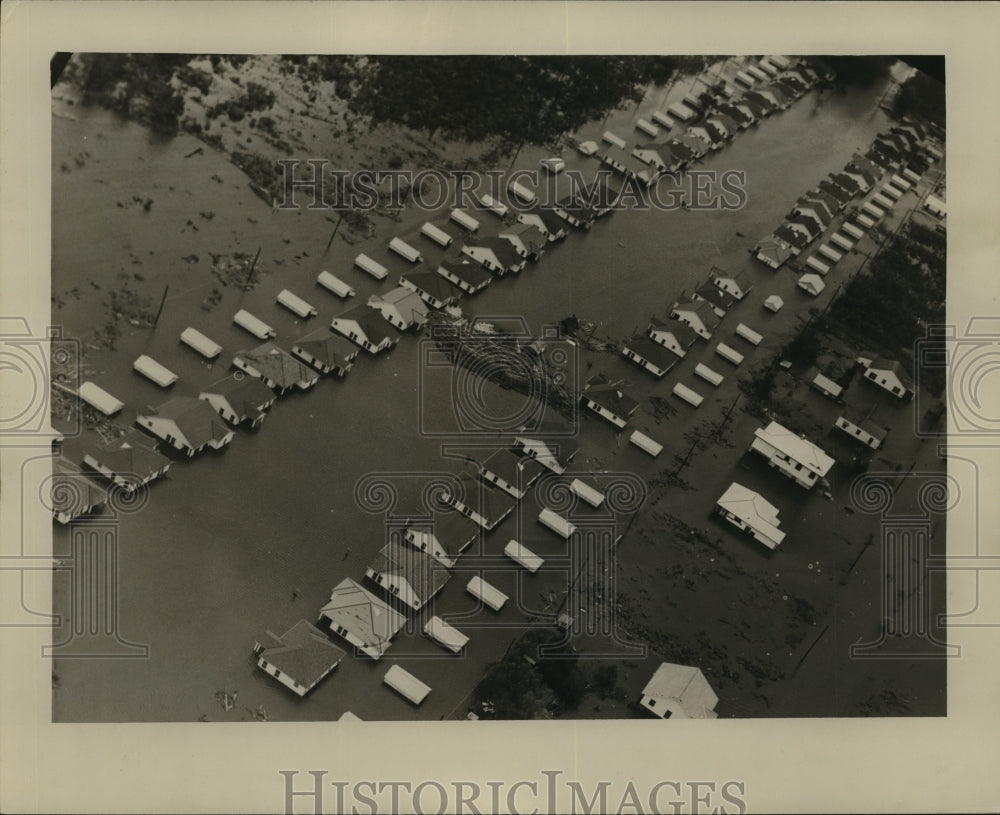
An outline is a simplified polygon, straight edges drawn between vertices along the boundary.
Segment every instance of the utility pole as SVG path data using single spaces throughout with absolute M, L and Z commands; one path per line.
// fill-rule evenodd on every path
M 153 323 L 154 327 L 157 325 L 165 303 L 169 286 L 166 284 L 164 290 L 160 305 Z
M 260 256 L 263 247 L 259 247 L 252 263 L 251 263 L 247 278 L 244 284 L 244 291 L 249 290 L 249 287 L 256 264 Z
M 344 212 L 342 209 L 338 218 L 337 222 L 324 251 L 324 254 L 329 251 L 330 248 L 335 237 L 344 218 Z

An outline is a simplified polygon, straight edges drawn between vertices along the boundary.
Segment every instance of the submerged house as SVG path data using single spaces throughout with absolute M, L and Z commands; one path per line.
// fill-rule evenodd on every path
M 310 691 L 338 665 L 345 655 L 344 651 L 333 643 L 322 631 L 303 619 L 299 621 L 280 637 L 267 630 L 255 643 L 253 651 L 257 658 L 257 666 L 300 696 L 304 696 Z
M 500 277 L 510 272 L 517 273 L 524 269 L 527 261 L 517 253 L 510 241 L 497 237 L 486 237 L 476 239 L 463 245 L 461 252 L 479 264 L 485 269 Z
M 136 419 L 137 424 L 175 449 L 190 457 L 208 448 L 219 450 L 228 445 L 234 437 L 234 431 L 226 425 L 207 402 L 193 397 L 177 396 L 156 407 L 151 413 L 138 415 Z
M 652 340 L 671 351 L 679 357 L 684 357 L 689 349 L 697 339 L 698 335 L 692 327 L 687 323 L 677 319 L 664 319 L 652 316 L 647 329 L 647 333 Z
M 403 626 L 406 618 L 352 579 L 346 578 L 332 590 L 330 600 L 320 611 L 319 621 L 334 633 L 346 640 L 358 650 L 377 661 L 391 645 L 391 640 Z
M 846 410 L 837 417 L 834 426 L 852 438 L 864 444 L 873 450 L 879 449 L 883 443 L 888 433 L 887 427 L 878 425 L 870 419 L 870 412 L 863 416 L 851 410 Z
M 544 466 L 536 460 L 529 457 L 521 457 L 509 449 L 499 449 L 478 464 L 480 478 L 487 483 L 496 486 L 517 500 L 523 499 L 530 487 L 542 473 Z
M 78 466 L 67 459 L 60 456 L 53 459 L 49 498 L 54 519 L 61 524 L 66 524 L 103 506 L 107 502 L 108 490 L 85 475 Z
M 119 439 L 98 447 L 84 446 L 83 451 L 83 463 L 100 473 L 126 492 L 130 492 L 139 487 L 165 475 L 170 470 L 171 460 L 160 454 L 148 443 L 147 438 L 136 430 L 132 429 Z
M 379 312 L 386 321 L 395 328 L 402 331 L 412 327 L 421 328 L 427 321 L 428 309 L 422 298 L 418 294 L 406 287 L 399 286 L 383 295 L 374 294 L 369 297 L 367 305 Z
M 399 336 L 376 311 L 366 306 L 358 305 L 332 319 L 331 327 L 336 331 L 370 353 L 376 354 L 392 348 L 398 341 Z
M 382 548 L 365 572 L 366 576 L 384 589 L 388 595 L 396 597 L 408 607 L 418 610 L 440 591 L 450 578 L 450 572 L 434 558 L 418 549 L 391 542 Z
M 480 527 L 472 520 L 456 511 L 438 513 L 431 521 L 415 520 L 407 526 L 404 536 L 404 541 L 414 548 L 426 553 L 448 568 L 453 567 L 458 558 L 480 536 Z
M 543 255 L 548 241 L 545 234 L 533 225 L 521 222 L 500 232 L 498 237 L 510 243 L 520 257 L 538 261 Z
M 682 299 L 674 303 L 671 309 L 670 317 L 684 322 L 694 330 L 697 335 L 705 339 L 711 339 L 712 333 L 719 326 L 720 321 L 712 305 L 704 300 L 688 299 Z
M 526 431 L 516 436 L 512 445 L 512 449 L 526 457 L 534 459 L 551 472 L 562 474 L 575 456 L 577 450 L 574 449 L 567 453 L 560 447 L 550 444 L 539 438 L 536 432 Z M 563 454 L 561 459 L 559 453 Z
M 778 269 L 795 254 L 791 246 L 774 233 L 766 238 L 761 239 L 754 248 L 755 256 L 758 260 L 773 269 Z
M 744 532 L 771 550 L 776 549 L 784 539 L 785 533 L 779 529 L 778 510 L 760 495 L 738 483 L 733 482 L 717 502 L 715 511 L 732 525 Z
M 698 668 L 668 663 L 662 663 L 644 687 L 640 700 L 640 704 L 659 718 L 692 719 L 713 719 L 718 717 L 714 710 L 719 699 L 705 678 L 703 673 Z
M 915 385 L 910 375 L 898 361 L 881 358 L 873 361 L 868 365 L 864 375 L 865 379 L 875 384 L 900 399 L 913 399 L 915 395 Z
M 318 373 L 273 343 L 269 341 L 254 349 L 237 351 L 233 359 L 233 366 L 260 380 L 269 387 L 275 389 L 281 395 L 294 388 L 306 390 L 314 386 L 319 379 Z
M 755 437 L 749 449 L 763 456 L 769 464 L 806 489 L 811 489 L 819 479 L 824 478 L 833 465 L 834 460 L 819 447 L 776 422 L 772 422 L 765 428 L 760 428 L 755 431 Z
M 657 377 L 663 377 L 677 362 L 678 356 L 646 335 L 638 335 L 629 340 L 622 350 L 622 355 Z
M 238 378 L 234 375 L 217 381 L 200 392 L 198 398 L 205 401 L 224 419 L 232 425 L 248 424 L 252 428 L 258 428 L 266 416 L 266 412 L 276 401 L 276 394 L 258 379 L 251 377 Z
M 451 259 L 446 258 L 441 261 L 437 269 L 437 274 L 466 294 L 476 294 L 490 284 L 493 278 L 489 273 L 480 266 L 467 260 Z
M 709 304 L 717 317 L 721 319 L 736 304 L 736 297 L 716 286 L 709 280 L 695 288 L 690 297 L 696 301 L 702 301 Z
M 564 220 L 555 212 L 553 208 L 536 206 L 526 211 L 518 213 L 517 218 L 519 223 L 535 227 L 544 235 L 548 242 L 555 242 L 566 237 L 567 233 Z
M 623 391 L 621 387 L 622 381 L 612 382 L 605 374 L 599 373 L 590 377 L 585 384 L 581 397 L 582 404 L 619 428 L 624 428 L 628 420 L 638 407 L 638 402 Z
M 351 370 L 354 360 L 360 352 L 358 346 L 343 337 L 333 333 L 327 328 L 323 328 L 299 338 L 292 346 L 291 351 L 293 356 L 314 368 L 323 374 L 334 374 L 339 377 L 343 377 Z
M 491 487 L 479 480 L 478 473 L 466 470 L 459 477 L 459 489 L 448 488 L 442 500 L 488 532 L 504 520 L 515 508 L 517 501 L 506 492 Z
M 422 269 L 403 274 L 400 278 L 399 285 L 415 293 L 431 308 L 440 309 L 453 304 L 458 300 L 459 292 L 455 286 L 441 275 L 429 269 Z

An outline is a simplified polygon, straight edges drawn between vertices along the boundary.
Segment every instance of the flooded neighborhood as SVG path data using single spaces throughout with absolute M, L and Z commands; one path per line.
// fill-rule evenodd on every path
M 53 720 L 61 722 L 322 721 L 946 716 L 945 574 L 926 565 L 946 552 L 946 462 L 937 442 L 947 422 L 940 338 L 928 328 L 944 321 L 947 203 L 943 82 L 894 57 L 402 57 L 73 54 L 52 89 L 52 320 L 73 351 L 52 358 L 54 600 Z

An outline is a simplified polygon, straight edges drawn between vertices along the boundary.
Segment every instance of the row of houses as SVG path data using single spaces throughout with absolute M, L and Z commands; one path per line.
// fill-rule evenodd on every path
M 840 172 L 834 173 L 798 200 L 780 227 L 757 243 L 752 251 L 758 260 L 773 269 L 778 269 L 820 238 L 842 211 L 859 195 L 870 196 L 858 212 L 843 223 L 806 263 L 812 272 L 824 275 L 865 232 L 876 224 L 904 193 L 920 180 L 931 156 L 927 151 L 936 149 L 926 143 L 926 130 L 918 124 L 906 123 L 876 137 L 870 149 L 863 155 L 856 153 Z
M 610 144 L 600 156 L 601 162 L 624 176 L 633 178 L 647 186 L 653 184 L 661 174 L 679 172 L 711 152 L 720 150 L 735 138 L 738 133 L 777 111 L 786 109 L 814 85 L 817 78 L 815 73 L 807 67 L 792 68 L 790 61 L 787 67 L 772 75 L 761 73 L 766 83 L 760 84 L 752 77 L 742 93 L 722 81 L 699 95 L 687 95 L 682 102 L 674 102 L 666 109 L 669 115 L 653 113 L 654 120 L 670 129 L 676 121 L 682 122 L 683 132 L 664 140 L 639 144 L 629 150 L 626 141 L 612 133 L 605 133 L 604 140 Z M 636 127 L 648 135 L 659 135 L 659 129 L 640 118 Z M 595 143 L 584 142 L 580 151 L 590 156 L 598 149 Z

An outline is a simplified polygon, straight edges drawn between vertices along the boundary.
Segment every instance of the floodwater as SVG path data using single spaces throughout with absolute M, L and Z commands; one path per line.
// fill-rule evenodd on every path
M 391 355 L 360 358 L 344 381 L 322 381 L 311 392 L 281 398 L 259 432 L 239 431 L 229 450 L 174 464 L 170 477 L 151 486 L 149 505 L 119 521 L 119 635 L 150 647 L 148 659 L 57 660 L 53 718 L 60 721 L 234 721 L 264 712 L 272 720 L 330 720 L 349 710 L 366 719 L 461 718 L 485 666 L 501 657 L 529 615 L 554 611 L 566 588 L 566 574 L 556 569 L 527 578 L 496 564 L 486 575 L 513 600 L 501 614 L 474 610 L 460 567 L 435 603 L 434 614 L 471 614 L 455 624 L 473 638 L 464 657 L 448 655 L 414 628 L 400 636 L 380 663 L 350 655 L 307 699 L 300 701 L 254 667 L 250 647 L 264 629 L 281 633 L 301 617 L 314 622 L 332 587 L 346 576 L 358 580 L 388 535 L 385 512 L 365 512 L 355 498 L 355 483 L 376 472 L 400 494 L 392 515 L 407 515 L 430 474 L 451 468 L 442 438 L 421 434 L 420 416 L 447 423 L 451 406 L 448 373 L 427 372 L 425 339 L 406 335 Z M 66 302 L 53 315 L 70 336 L 85 337 L 105 320 L 100 303 L 107 290 L 127 280 L 154 312 L 168 284 L 170 288 L 156 330 L 128 326 L 115 351 L 88 349 L 89 377 L 126 402 L 122 423 L 166 395 L 130 370 L 135 355 L 148 353 L 181 376 L 171 392 L 188 396 L 223 375 L 232 352 L 256 343 L 228 320 L 243 307 L 275 326 L 282 347 L 347 307 L 313 282 L 319 269 L 330 269 L 358 289 L 351 306 L 392 287 L 406 264 L 384 250 L 391 235 L 405 235 L 434 263 L 440 252 L 415 234 L 425 216 L 408 211 L 400 225 L 379 219 L 377 239 L 354 247 L 338 241 L 324 254 L 333 223 L 328 213 L 272 211 L 248 191 L 241 173 L 210 150 L 185 159 L 200 143 L 184 135 L 165 145 L 152 143 L 145 131 L 101 111 L 59 106 L 54 121 L 53 294 Z M 575 232 L 515 279 L 502 279 L 462 308 L 482 318 L 517 316 L 534 332 L 571 314 L 599 323 L 597 334 L 620 339 L 644 327 L 651 313 L 664 313 L 678 294 L 705 279 L 711 266 L 750 270 L 756 290 L 726 321 L 727 333 L 741 319 L 769 335 L 744 365 L 763 360 L 808 317 L 807 306 L 824 305 L 835 285 L 815 302 L 795 290 L 793 273 L 771 271 L 751 261 L 747 249 L 778 225 L 797 197 L 866 146 L 887 121 L 877 104 L 883 87 L 845 94 L 818 90 L 738 136 L 734 144 L 706 159 L 700 168 L 745 172 L 748 204 L 738 211 L 625 211 L 600 220 L 589 233 Z M 576 470 L 593 467 L 654 478 L 690 446 L 683 434 L 727 408 L 735 399 L 735 372 L 696 414 L 684 407 L 662 424 L 648 413 L 651 393 L 667 399 L 674 381 L 688 381 L 697 356 L 709 361 L 709 345 L 699 342 L 680 368 L 660 382 L 611 354 L 581 353 L 581 373 L 600 369 L 624 378 L 642 406 L 631 426 L 647 428 L 666 448 L 653 462 L 594 416 L 582 420 Z M 647 575 L 644 595 L 669 556 L 649 545 L 672 534 L 662 525 L 663 493 L 654 490 L 619 552 L 623 576 Z M 565 543 L 536 524 L 533 497 L 484 543 L 493 560 L 512 536 L 554 563 L 565 554 Z M 246 295 L 223 287 L 206 271 L 210 252 L 253 251 L 262 246 L 263 283 Z M 766 472 L 741 476 L 749 486 L 764 482 L 781 508 L 804 507 L 791 528 L 800 532 L 829 523 L 832 504 L 771 479 Z M 709 508 L 740 457 L 738 448 L 703 451 L 686 478 L 706 477 L 705 493 L 680 493 L 682 502 Z M 664 91 L 655 88 L 640 106 L 584 128 L 578 136 L 597 139 L 604 128 L 643 143 L 633 121 L 664 105 Z M 435 689 L 418 710 L 380 684 L 393 658 Z M 186 325 L 194 325 L 225 347 L 219 364 L 207 364 L 176 341 Z M 736 577 L 782 571 L 741 540 L 721 533 L 737 550 Z M 319 307 L 319 317 L 303 322 L 274 304 L 275 293 L 286 286 Z M 664 653 L 633 659 L 621 681 L 630 691 L 641 686 Z M 378 284 L 350 265 L 359 250 L 390 267 L 390 279 Z M 520 397 L 486 385 L 487 402 L 498 416 L 515 408 Z M 758 716 L 753 693 L 731 683 L 719 697 Z M 742 447 L 755 422 L 737 412 L 729 429 Z M 759 302 L 773 292 L 786 298 L 785 310 L 765 317 Z M 69 610 L 69 579 L 56 574 L 56 610 Z M 217 691 L 238 692 L 237 706 L 225 712 L 215 697 Z M 566 151 L 569 167 L 596 169 L 597 162 Z M 86 165 L 60 173 L 60 162 L 86 151 Z M 534 168 L 544 152 L 526 147 L 518 164 Z M 67 531 L 55 529 L 56 557 L 67 552 Z M 156 199 L 149 212 L 129 201 L 131 193 Z M 221 290 L 221 303 L 204 311 L 202 303 L 214 287 Z M 669 497 L 666 510 L 684 516 L 685 508 Z M 828 285 L 847 273 L 847 264 L 831 273 Z M 65 447 L 72 458 L 79 441 L 70 438 Z M 666 615 L 658 623 L 669 636 L 671 622 Z M 671 101 L 688 91 L 681 86 L 671 89 Z M 495 446 L 496 436 L 470 442 Z M 805 553 L 790 556 L 804 569 Z M 494 216 L 483 212 L 484 231 Z

